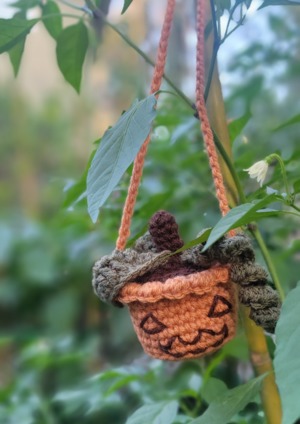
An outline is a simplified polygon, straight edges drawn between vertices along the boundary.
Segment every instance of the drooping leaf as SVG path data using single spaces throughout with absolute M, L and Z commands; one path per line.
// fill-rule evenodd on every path
M 227 215 L 222 218 L 215 226 L 212 230 L 205 246 L 203 252 L 214 243 L 230 230 L 247 224 L 253 221 L 269 216 L 275 215 L 278 211 L 269 209 L 261 210 L 264 206 L 276 200 L 277 196 L 274 194 L 270 194 L 261 200 L 251 203 L 244 204 L 236 207 L 230 210 Z
M 61 32 L 63 27 L 62 22 L 62 17 L 60 13 L 60 10 L 56 2 L 52 1 L 53 0 L 48 0 L 48 1 L 42 8 L 42 17 L 44 25 L 50 35 L 55 39 L 57 39 Z M 54 16 L 49 16 L 52 15 Z
M 23 53 L 24 51 L 25 44 L 25 40 L 22 40 L 12 48 L 9 51 L 9 56 L 14 72 L 15 78 L 18 74 L 19 70 Z
M 274 132 L 285 128 L 292 125 L 299 123 L 300 123 L 300 114 L 298 114 L 294 116 L 281 124 L 273 129 Z
M 88 211 L 93 222 L 97 220 L 99 209 L 104 203 L 115 187 L 128 167 L 133 161 L 143 143 L 150 131 L 152 122 L 156 114 L 155 108 L 156 102 L 156 96 L 152 95 L 141 101 L 135 101 L 128 111 L 121 116 L 115 126 L 106 131 L 103 137 L 100 145 L 94 157 L 90 168 L 88 172 L 87 185 Z
M 276 379 L 277 384 L 280 392 L 283 410 L 283 417 L 282 424 L 294 424 L 300 417 L 300 405 L 299 401 L 300 385 L 300 357 L 299 353 L 300 347 L 300 334 L 299 315 L 300 293 L 300 283 L 296 288 L 289 292 L 282 306 L 280 317 L 275 330 L 276 340 L 276 346 L 274 364 Z
M 252 116 L 250 112 L 247 112 L 247 113 L 240 117 L 236 119 L 229 123 L 228 127 L 229 131 L 230 137 L 231 142 L 233 142 L 241 133 L 244 128 L 245 127 Z
M 57 40 L 57 44 L 56 53 L 58 65 L 64 77 L 73 87 L 79 93 L 82 74 L 82 69 L 88 46 L 88 34 L 87 29 L 83 22 L 79 21 L 78 23 L 70 26 L 62 30 Z
M 145 405 L 140 408 L 131 415 L 126 422 L 126 424 L 144 424 L 148 423 L 155 424 L 172 424 L 177 414 L 178 407 L 178 403 L 175 401 L 166 401 L 162 402 L 157 402 L 149 405 Z
M 8 51 L 9 56 L 11 63 L 13 67 L 15 78 L 17 75 L 20 67 L 21 61 L 23 55 L 25 44 L 25 37 L 20 41 Z M 16 19 L 26 19 L 26 15 L 24 11 L 20 11 L 15 14 L 13 18 Z
M 248 403 L 252 401 L 258 393 L 263 379 L 266 376 L 264 375 L 251 380 L 247 383 L 226 391 L 218 396 L 209 406 L 202 416 L 191 421 L 190 424 L 227 424 L 232 418 L 235 415 L 246 407 Z
M 124 14 L 132 2 L 134 0 L 124 0 L 124 4 L 122 9 L 121 14 Z
M 6 51 L 8 51 L 13 47 L 25 39 L 28 34 L 32 28 L 38 21 L 38 19 L 27 20 L 23 19 L 16 18 L 8 19 L 4 19 L 0 18 L 0 54 Z

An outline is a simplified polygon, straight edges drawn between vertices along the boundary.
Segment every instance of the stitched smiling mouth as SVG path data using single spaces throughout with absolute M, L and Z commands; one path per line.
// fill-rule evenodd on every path
M 159 346 L 162 351 L 176 358 L 180 358 L 188 354 L 199 354 L 205 352 L 208 348 L 213 347 L 217 347 L 222 344 L 224 340 L 228 337 L 228 328 L 225 323 L 222 328 L 219 332 L 207 329 L 199 329 L 197 335 L 191 342 L 187 342 L 178 335 L 176 335 L 170 338 L 167 344 L 164 345 L 159 342 Z M 203 334 L 208 334 L 212 336 L 222 336 L 215 341 L 215 342 L 208 346 L 201 348 L 191 349 L 182 353 L 178 352 L 172 352 L 172 347 L 176 339 L 184 346 L 190 346 L 195 345 L 200 342 Z

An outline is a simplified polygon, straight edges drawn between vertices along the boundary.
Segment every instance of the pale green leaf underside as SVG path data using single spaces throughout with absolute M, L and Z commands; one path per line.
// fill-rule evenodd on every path
M 274 365 L 277 384 L 280 392 L 283 410 L 283 419 L 282 424 L 294 424 L 295 421 L 300 418 L 300 357 L 299 353 L 300 349 L 300 320 L 299 316 L 300 294 L 300 284 L 288 294 L 283 304 L 280 317 L 276 327 L 275 336 L 276 334 L 276 347 Z
M 100 145 L 94 157 L 88 172 L 87 181 L 87 189 L 88 211 L 94 223 L 98 218 L 99 210 L 118 183 L 126 170 L 133 161 L 147 136 L 150 132 L 151 126 L 156 114 L 155 106 L 156 102 L 156 96 L 152 95 L 141 101 L 135 101 L 128 111 L 123 114 L 113 128 L 110 128 L 104 135 Z
M 144 424 L 148 423 L 155 424 L 172 424 L 177 414 L 178 407 L 178 403 L 175 401 L 166 401 L 164 402 L 157 402 L 153 404 L 143 406 L 136 411 L 126 422 L 126 424 Z
M 212 230 L 205 246 L 204 251 L 229 231 L 233 229 L 249 223 L 269 216 L 273 216 L 279 213 L 277 210 L 268 209 L 260 210 L 265 206 L 270 203 L 276 200 L 276 194 L 270 194 L 263 199 L 254 203 L 247 203 L 234 208 L 227 213 L 215 226 Z

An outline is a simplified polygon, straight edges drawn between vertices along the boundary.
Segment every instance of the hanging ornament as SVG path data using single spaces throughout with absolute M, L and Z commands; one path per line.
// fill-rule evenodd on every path
M 278 293 L 267 284 L 267 272 L 259 265 L 255 263 L 255 255 L 250 241 L 244 234 L 231 232 L 228 237 L 224 237 L 202 253 L 203 245 L 177 252 L 183 245 L 175 218 L 167 211 L 160 211 L 153 215 L 149 224 L 149 232 L 139 239 L 132 248 L 124 249 L 130 233 L 130 225 L 143 168 L 144 160 L 150 139 L 149 134 L 136 158 L 124 208 L 116 248 L 111 255 L 105 256 L 96 262 L 93 271 L 93 282 L 94 290 L 101 300 L 120 306 L 128 305 L 135 331 L 146 353 L 156 358 L 168 360 L 178 360 L 199 357 L 215 351 L 228 341 L 234 337 L 236 331 L 238 300 L 245 305 L 250 307 L 250 318 L 269 332 L 273 332 L 281 309 Z M 222 215 L 226 215 L 229 209 L 224 183 L 207 114 L 204 96 L 205 77 L 204 72 L 204 31 L 205 21 L 203 0 L 198 0 L 197 15 L 197 38 L 196 105 L 218 199 Z M 152 95 L 159 90 L 164 71 L 169 37 L 175 4 L 175 0 L 168 0 L 151 88 Z

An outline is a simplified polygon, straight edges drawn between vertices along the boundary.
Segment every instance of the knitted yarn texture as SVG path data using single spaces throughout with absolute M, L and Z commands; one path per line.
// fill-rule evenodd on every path
M 205 252 L 201 254 L 202 245 L 195 246 L 178 254 L 173 253 L 184 244 L 178 233 L 178 226 L 173 216 L 166 211 L 159 211 L 150 219 L 149 232 L 139 239 L 133 247 L 124 251 L 115 250 L 111 255 L 105 256 L 96 263 L 93 270 L 93 285 L 96 293 L 103 301 L 120 302 L 127 305 L 139 316 L 132 319 L 135 327 L 138 332 L 143 312 L 151 305 L 151 315 L 166 325 L 166 320 L 159 320 L 155 312 L 155 302 L 162 302 L 159 307 L 160 313 L 166 315 L 166 303 L 168 303 L 168 310 L 172 311 L 173 320 L 178 320 L 178 315 L 184 313 L 181 305 L 173 310 L 169 302 L 185 298 L 185 303 L 199 311 L 205 306 L 207 316 L 208 305 L 221 298 L 224 306 L 227 300 L 233 306 L 234 291 L 230 289 L 230 281 L 239 285 L 239 301 L 250 308 L 250 318 L 269 332 L 273 332 L 280 313 L 280 302 L 278 294 L 268 283 L 268 275 L 264 268 L 255 263 L 255 255 L 249 238 L 242 234 L 219 240 Z M 161 350 L 151 338 L 156 357 Z M 221 272 L 222 276 L 214 275 L 214 280 L 208 280 L 208 274 Z M 211 333 L 202 332 L 202 342 L 204 335 L 214 337 Z M 199 295 L 197 308 L 194 299 L 195 295 Z M 142 343 L 146 343 L 145 334 L 143 330 Z M 220 332 L 220 328 L 213 330 L 209 324 L 210 331 Z M 169 355 L 164 351 L 164 360 Z M 153 323 L 154 318 L 148 319 Z M 235 319 L 231 322 L 235 325 Z M 195 354 L 190 353 L 191 357 Z

